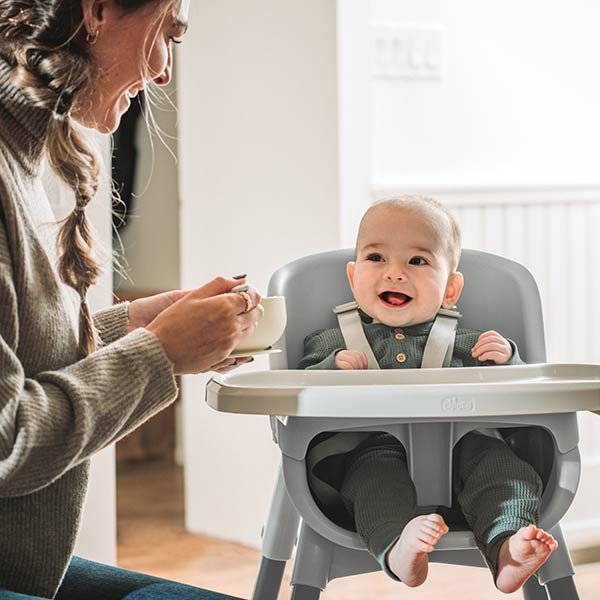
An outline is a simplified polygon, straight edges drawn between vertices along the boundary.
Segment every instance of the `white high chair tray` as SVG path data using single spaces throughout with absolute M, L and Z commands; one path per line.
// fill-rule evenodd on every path
M 531 365 L 459 368 L 340 371 L 273 370 L 214 376 L 206 386 L 206 402 L 214 409 L 221 412 L 283 416 L 325 417 L 444 418 L 563 413 L 587 410 L 600 413 L 600 365 L 545 363 Z

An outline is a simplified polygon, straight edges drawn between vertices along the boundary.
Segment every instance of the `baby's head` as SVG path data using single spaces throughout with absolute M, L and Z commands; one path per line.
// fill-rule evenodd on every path
M 396 328 L 432 321 L 440 307 L 450 308 L 456 304 L 463 287 L 463 277 L 456 270 L 460 257 L 461 247 L 460 230 L 454 216 L 442 205 L 436 201 L 422 196 L 409 195 L 379 201 L 367 210 L 361 221 L 357 238 L 355 262 L 348 263 L 347 268 L 348 279 L 356 301 L 362 310 L 377 321 Z

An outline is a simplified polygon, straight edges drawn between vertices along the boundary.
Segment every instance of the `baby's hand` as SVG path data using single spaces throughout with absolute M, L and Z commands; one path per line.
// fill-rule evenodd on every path
M 490 360 L 499 365 L 505 364 L 511 359 L 513 352 L 511 345 L 508 341 L 495 331 L 491 330 L 483 333 L 479 336 L 478 340 L 472 350 L 472 356 L 479 359 L 481 361 Z
M 368 369 L 368 361 L 364 352 L 352 350 L 341 350 L 335 356 L 334 361 L 337 368 L 344 370 L 351 370 Z

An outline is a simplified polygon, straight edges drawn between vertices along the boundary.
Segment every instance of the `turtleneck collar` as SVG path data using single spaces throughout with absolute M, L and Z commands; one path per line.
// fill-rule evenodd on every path
M 42 156 L 51 114 L 50 110 L 34 107 L 24 92 L 11 81 L 11 74 L 12 68 L 2 56 L 0 56 L 0 140 L 19 161 L 27 172 L 32 174 L 36 172 Z

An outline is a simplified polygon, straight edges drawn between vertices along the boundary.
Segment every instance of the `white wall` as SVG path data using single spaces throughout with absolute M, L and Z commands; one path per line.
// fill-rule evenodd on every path
M 181 271 L 183 287 L 193 287 L 218 274 L 232 275 L 247 271 L 251 282 L 265 292 L 270 274 L 278 267 L 296 257 L 339 245 L 336 82 L 336 13 L 334 0 L 247 0 L 191 3 L 190 28 L 177 65 L 180 115 Z M 271 440 L 267 419 L 217 414 L 204 405 L 205 376 L 184 378 L 185 449 L 187 522 L 190 529 L 256 545 L 276 472 L 278 453 Z M 252 368 L 268 368 L 264 357 Z
M 598 181 L 598 142 L 600 130 L 597 108 L 600 102 L 600 39 L 596 33 L 600 19 L 600 5 L 586 0 L 541 0 L 496 2 L 424 0 L 413 2 L 393 0 L 371 0 L 373 25 L 388 23 L 407 25 L 440 25 L 444 32 L 441 81 L 374 79 L 373 137 L 374 141 L 374 178 L 378 187 L 391 181 L 429 186 L 471 183 L 514 184 Z

